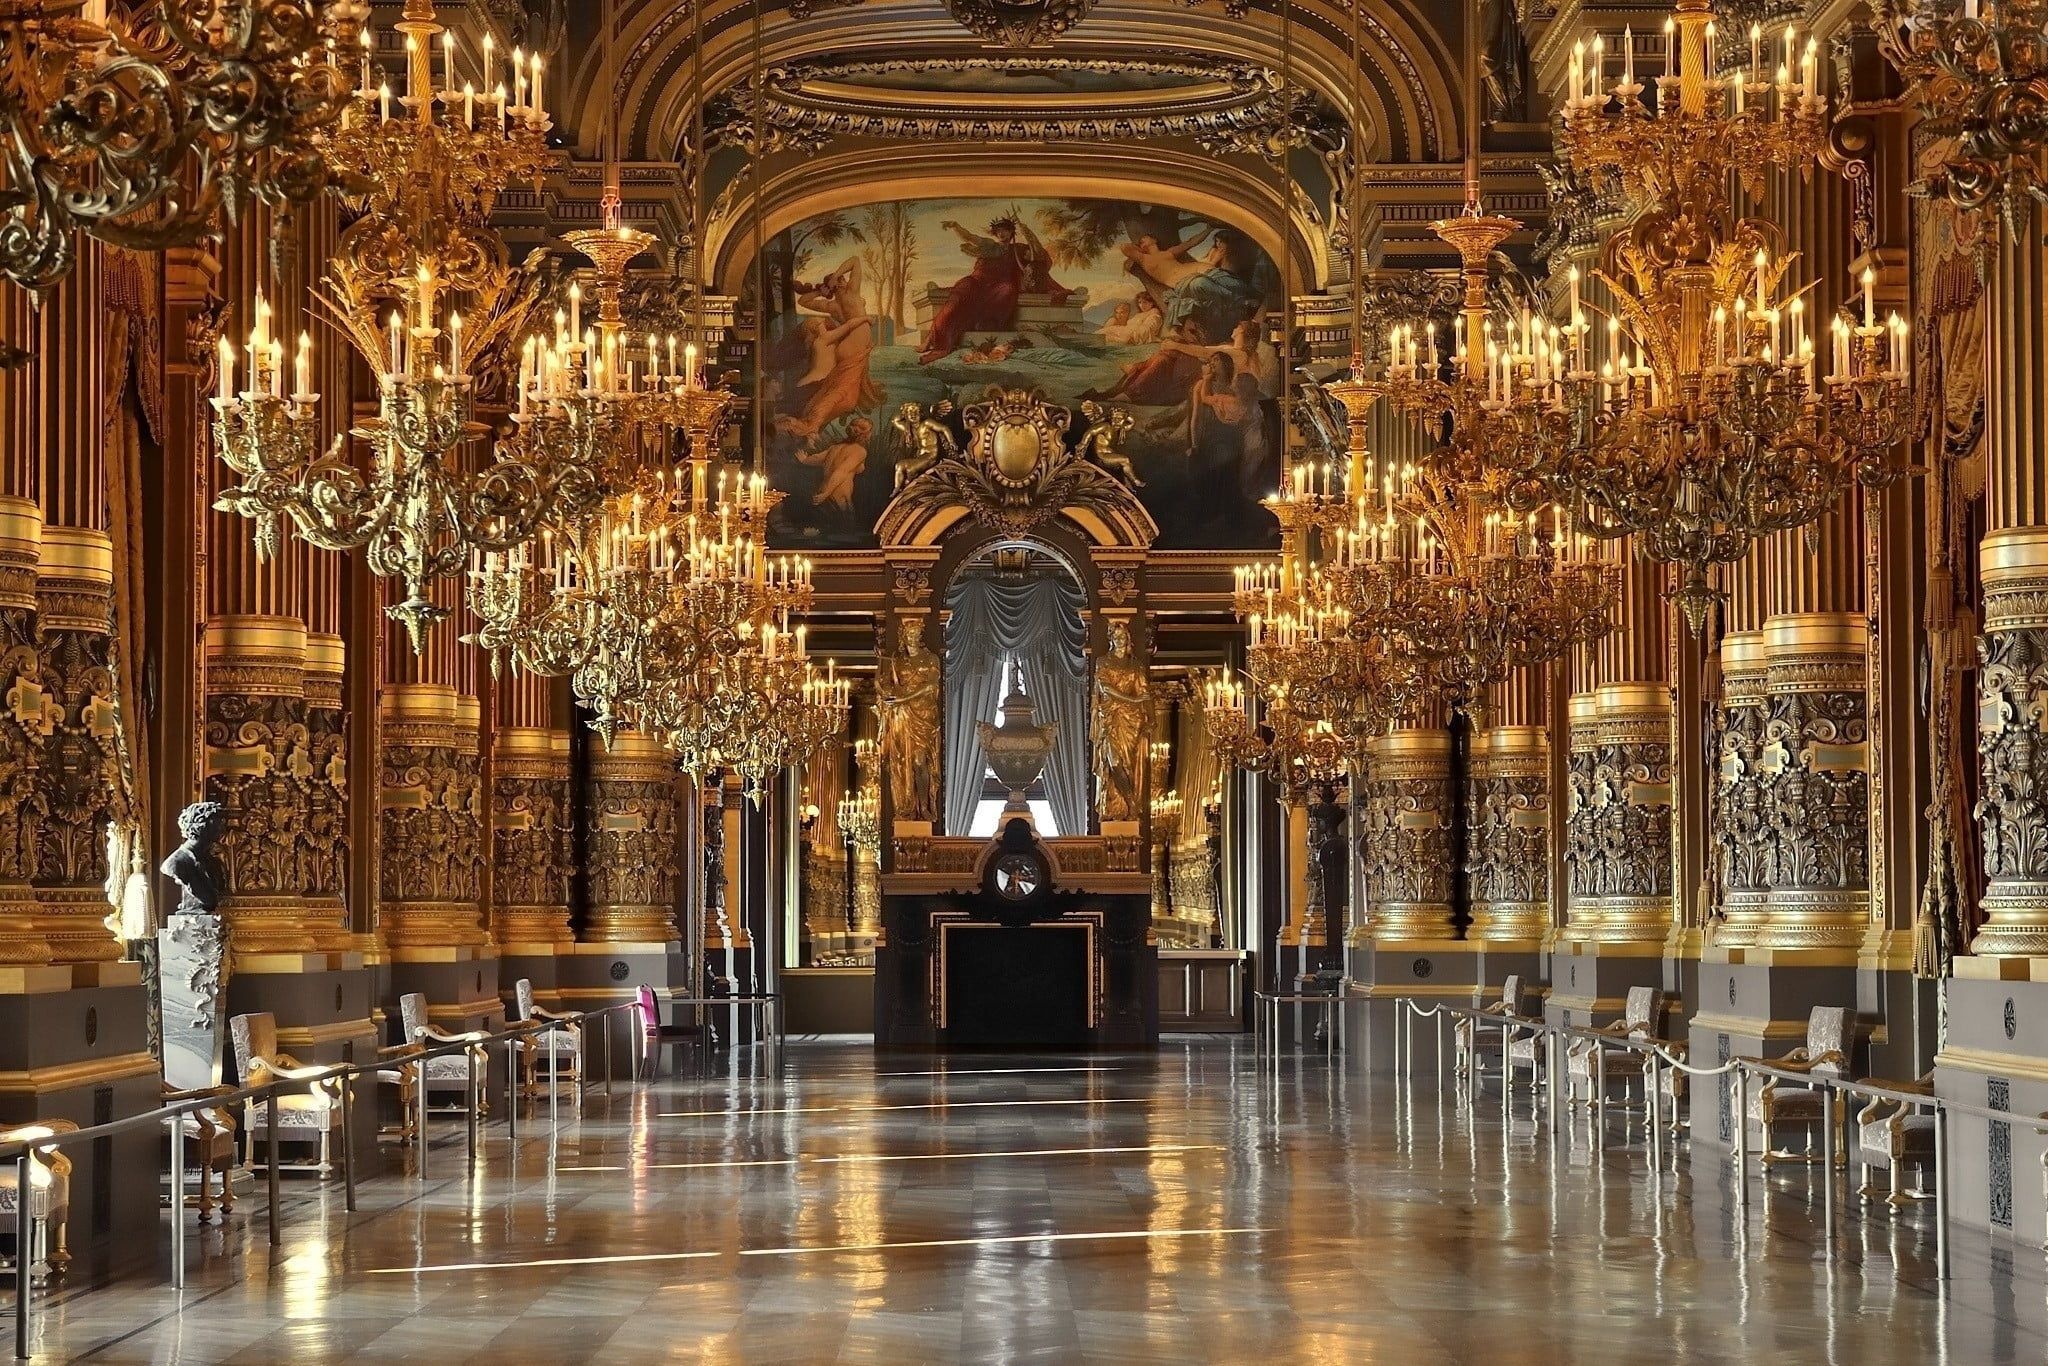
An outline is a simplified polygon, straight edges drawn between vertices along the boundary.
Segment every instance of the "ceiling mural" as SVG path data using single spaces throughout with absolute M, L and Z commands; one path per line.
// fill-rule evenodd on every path
M 1086 402 L 1131 418 L 1122 445 L 1142 483 L 1137 493 L 1162 529 L 1159 548 L 1223 548 L 1271 544 L 1275 525 L 1258 500 L 1276 486 L 1279 464 L 1279 359 L 1265 337 L 1264 317 L 1279 303 L 1279 275 L 1267 254 L 1240 229 L 1170 205 L 1100 199 L 990 198 L 893 200 L 816 215 L 770 237 L 763 267 L 769 325 L 762 375 L 769 477 L 786 495 L 771 530 L 776 544 L 820 550 L 873 547 L 875 522 L 935 420 L 957 431 L 958 411 L 994 387 L 1037 389 L 1078 414 Z

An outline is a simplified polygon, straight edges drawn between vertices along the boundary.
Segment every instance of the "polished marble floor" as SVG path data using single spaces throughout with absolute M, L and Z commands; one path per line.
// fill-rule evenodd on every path
M 1399 1363 L 2040 1362 L 2048 1359 L 2040 1252 L 1961 1240 L 1948 1301 L 1937 1296 L 1924 1215 L 1842 1214 L 1835 1254 L 1826 1253 L 1806 1172 L 1786 1172 L 1738 1219 L 1708 1179 L 1673 1166 L 1653 1177 L 1617 1114 L 1608 1146 L 1596 1146 L 1584 1118 L 1556 1145 L 1531 1122 L 1525 1098 L 1504 1136 L 1497 1101 L 1469 1114 L 1425 1077 L 1415 1087 L 1332 1074 L 1317 1057 L 1262 1071 L 1242 1041 L 1170 1040 L 1156 1056 L 909 1058 L 827 1043 L 791 1046 L 783 1076 L 671 1080 L 534 1117 L 515 1148 L 494 1123 L 472 1180 L 458 1124 L 444 1120 L 424 1182 L 401 1174 L 365 1182 L 353 1217 L 334 1188 L 291 1182 L 283 1246 L 273 1258 L 256 1198 L 190 1244 L 191 1281 L 182 1295 L 143 1275 L 103 1277 L 83 1263 L 36 1321 L 38 1359 L 95 1361 L 380 1362 L 1392 1362 Z

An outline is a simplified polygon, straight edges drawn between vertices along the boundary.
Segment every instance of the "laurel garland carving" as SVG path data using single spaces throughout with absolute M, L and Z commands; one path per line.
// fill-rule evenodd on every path
M 605 778 L 594 782 L 592 796 L 595 818 L 591 823 L 587 871 L 592 907 L 674 907 L 680 877 L 675 786 L 671 780 Z
M 1388 777 L 1371 774 L 1361 783 L 1364 798 L 1357 804 L 1359 824 L 1357 840 L 1361 856 L 1361 887 L 1368 910 L 1375 912 L 1387 905 L 1448 905 L 1453 894 L 1449 812 L 1450 789 L 1442 774 L 1425 777 Z
M 2048 794 L 2043 791 L 2040 775 L 2048 761 L 2048 734 L 2042 727 L 2048 701 L 2048 630 L 2032 628 L 1987 632 L 1980 640 L 1980 796 L 1973 811 L 1981 839 L 1984 871 L 1989 882 L 2033 882 L 2048 879 Z
M 1764 818 L 1771 835 L 1771 888 L 1776 889 L 1859 891 L 1868 889 L 1868 777 L 1862 754 L 1868 739 L 1865 697 L 1860 688 L 1854 691 L 1773 692 L 1766 729 L 1766 777 L 1763 798 Z
M 1476 906 L 1547 901 L 1549 894 L 1549 783 L 1544 773 L 1487 773 L 1476 775 L 1470 784 L 1471 820 L 1466 862 L 1471 900 Z
M 480 902 L 483 857 L 480 781 L 476 754 L 461 752 L 452 745 L 415 743 L 388 737 L 383 752 L 381 828 L 380 895 L 388 902 Z
M 280 693 L 233 690 L 208 693 L 205 738 L 208 756 L 207 797 L 225 807 L 226 825 L 216 849 L 230 898 L 294 898 L 304 890 L 301 840 L 307 824 L 309 782 L 312 765 L 301 699 Z
M 36 840 L 36 881 L 43 885 L 75 888 L 104 886 L 107 880 L 107 823 L 121 814 L 120 774 L 115 735 L 114 687 L 106 628 L 109 607 L 107 590 L 75 589 L 45 583 L 39 593 L 41 724 L 46 728 L 37 773 L 39 827 Z

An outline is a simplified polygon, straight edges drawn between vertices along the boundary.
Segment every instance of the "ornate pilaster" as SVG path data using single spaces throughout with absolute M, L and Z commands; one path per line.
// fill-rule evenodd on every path
M 1537 725 L 1506 725 L 1475 733 L 1472 744 L 1469 781 L 1470 821 L 1466 862 L 1473 916 L 1467 938 L 1497 942 L 1540 940 L 1549 929 L 1550 758 L 1547 728 Z
M 1765 626 L 1769 715 L 1762 761 L 1764 818 L 1772 836 L 1767 920 L 1753 941 L 1761 948 L 1854 948 L 1864 938 L 1869 911 L 1869 797 L 1867 699 L 1867 628 L 1862 617 L 1841 612 L 1774 616 Z
M 1450 735 L 1439 729 L 1402 729 L 1371 740 L 1357 837 L 1363 857 L 1362 888 L 1372 938 L 1379 942 L 1411 940 L 1447 940 L 1453 937 L 1452 870 L 1450 844 Z
M 631 731 L 619 733 L 610 748 L 594 747 L 590 763 L 588 840 L 589 924 L 585 938 L 594 942 L 661 945 L 680 941 L 675 919 L 680 873 L 678 858 L 678 782 L 673 758 L 658 741 Z
M 1565 940 L 1596 940 L 1601 857 L 1597 839 L 1597 822 L 1593 796 L 1600 743 L 1597 696 L 1593 692 L 1574 693 L 1567 702 L 1568 728 L 1567 791 L 1563 845 L 1568 920 L 1562 935 Z
M 306 630 L 302 621 L 287 617 L 240 615 L 212 617 L 206 628 L 205 771 L 207 796 L 226 808 L 226 826 L 218 851 L 228 888 L 223 908 L 232 950 L 238 954 L 313 952 L 324 938 L 307 921 L 302 893 L 302 839 L 308 823 L 310 786 L 314 768 L 305 717 Z
M 1980 653 L 1978 738 L 1980 761 L 1979 796 L 1973 813 L 1978 824 L 1986 883 L 1982 900 L 1984 920 L 1970 947 L 1975 955 L 2009 957 L 2048 955 L 2048 803 L 2038 778 L 2048 767 L 2048 735 L 2042 724 L 2048 713 L 2048 526 L 2016 526 L 1987 534 L 1979 548 L 1984 604 Z
M 1595 925 L 1590 937 L 1602 943 L 1663 942 L 1672 917 L 1672 771 L 1670 699 L 1663 683 L 1607 683 L 1596 692 L 1598 742 L 1589 797 Z
M 1726 946 L 1753 946 L 1766 919 L 1771 875 L 1775 862 L 1776 827 L 1765 811 L 1767 779 L 1763 769 L 1768 713 L 1765 638 L 1762 631 L 1743 631 L 1724 636 L 1720 648 L 1722 694 L 1713 829 L 1717 874 L 1721 889 L 1720 920 L 1714 943 Z
M 37 578 L 38 654 L 41 669 L 43 746 L 36 782 L 37 819 L 35 888 L 40 910 L 38 924 L 57 962 L 117 961 L 122 951 L 107 926 L 107 827 L 121 806 L 121 783 L 116 740 L 116 713 L 109 638 L 113 592 L 113 546 L 107 533 L 73 526 L 45 526 Z
M 493 735 L 493 864 L 491 932 L 506 955 L 546 956 L 574 943 L 569 922 L 569 885 L 573 862 L 571 813 L 570 738 L 566 732 L 537 727 L 501 726 Z
M 321 938 L 341 948 L 351 941 L 345 894 L 349 850 L 347 738 L 343 686 L 347 647 L 339 635 L 308 633 L 303 692 L 307 763 L 305 820 L 298 839 L 299 881 L 307 921 Z
M 31 885 L 36 875 L 39 819 L 38 779 L 46 733 L 40 661 L 36 648 L 37 566 L 42 527 L 40 511 L 31 499 L 0 497 L 0 965 L 42 964 L 51 961 L 51 946 L 37 927 L 37 901 Z
M 385 936 L 397 957 L 407 950 L 478 946 L 488 942 L 481 915 L 482 815 L 477 702 L 440 683 L 388 684 L 380 700 L 382 755 L 380 826 L 380 898 Z

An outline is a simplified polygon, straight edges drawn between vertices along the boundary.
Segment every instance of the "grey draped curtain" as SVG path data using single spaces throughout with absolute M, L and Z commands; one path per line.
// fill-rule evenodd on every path
M 1043 573 L 1018 581 L 970 571 L 957 576 L 948 594 L 945 666 L 945 831 L 950 834 L 967 834 L 984 785 L 986 762 L 976 731 L 977 722 L 994 719 L 1005 691 L 1003 661 L 1013 658 L 1021 670 L 1024 690 L 1035 702 L 1039 722 L 1060 726 L 1043 775 L 1049 803 L 1061 835 L 1087 833 L 1089 774 L 1087 754 L 1089 695 L 1081 587 L 1064 575 Z

